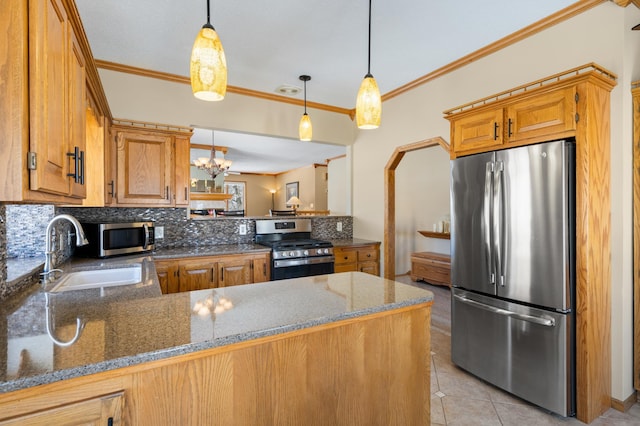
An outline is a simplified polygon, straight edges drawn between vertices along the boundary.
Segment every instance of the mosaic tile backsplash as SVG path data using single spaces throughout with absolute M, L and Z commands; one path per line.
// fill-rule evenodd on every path
M 189 220 L 185 209 L 171 208 L 63 208 L 50 205 L 8 205 L 0 204 L 0 300 L 37 280 L 39 270 L 19 281 L 13 281 L 9 289 L 7 282 L 7 259 L 44 258 L 46 228 L 51 219 L 58 214 L 68 213 L 81 221 L 146 220 L 154 221 L 156 225 L 164 227 L 164 239 L 156 239 L 156 249 L 227 244 L 242 244 L 254 242 L 256 217 L 224 218 L 209 220 Z M 325 216 L 308 218 L 312 223 L 312 237 L 320 239 L 347 239 L 353 237 L 353 221 L 351 216 Z M 75 239 L 67 237 L 75 232 L 71 224 L 66 221 L 60 221 L 53 227 L 52 238 L 54 250 L 53 262 L 55 266 L 68 259 L 72 254 L 75 247 Z M 239 226 L 245 223 L 247 230 L 247 235 L 239 235 Z M 337 231 L 339 221 L 342 226 L 342 231 Z
M 220 244 L 241 244 L 253 242 L 255 235 L 255 217 L 231 218 L 224 218 L 208 220 L 192 220 L 187 218 L 186 209 L 178 208 L 58 208 L 56 212 L 71 214 L 81 221 L 112 221 L 116 220 L 129 221 L 154 221 L 156 226 L 164 226 L 164 239 L 156 239 L 156 249 L 166 248 L 215 245 Z M 351 217 L 345 216 L 309 217 L 312 222 L 312 237 L 320 239 L 330 239 L 353 238 L 353 222 Z M 247 228 L 247 235 L 239 235 L 239 228 L 241 224 L 245 224 Z M 342 222 L 342 232 L 337 232 L 337 221 Z

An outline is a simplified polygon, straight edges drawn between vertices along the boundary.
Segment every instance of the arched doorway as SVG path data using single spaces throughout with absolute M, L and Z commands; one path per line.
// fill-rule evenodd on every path
M 395 276 L 395 190 L 395 171 L 406 153 L 433 147 L 440 146 L 448 153 L 450 152 L 450 145 L 440 136 L 401 146 L 396 148 L 385 167 L 384 186 L 385 197 L 384 204 L 385 205 L 384 220 L 385 233 L 386 237 L 383 244 L 384 262 L 384 277 L 393 280 Z

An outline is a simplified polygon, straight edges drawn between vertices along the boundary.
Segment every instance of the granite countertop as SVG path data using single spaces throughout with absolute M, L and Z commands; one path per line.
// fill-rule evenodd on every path
M 272 250 L 268 247 L 257 244 L 224 244 L 222 245 L 184 247 L 174 248 L 158 249 L 152 253 L 153 258 L 158 260 L 187 257 L 206 256 L 212 256 L 230 254 L 241 254 L 267 252 L 268 253 Z
M 331 239 L 329 240 L 333 245 L 335 247 L 360 246 L 375 244 L 380 244 L 380 241 L 375 241 L 363 239 L 355 238 L 349 238 L 347 239 Z
M 68 270 L 122 266 L 140 263 L 143 269 L 143 283 L 127 286 L 46 294 L 40 286 L 34 286 L 17 305 L 0 305 L 0 367 L 5 369 L 0 376 L 0 393 L 7 392 L 169 357 L 287 332 L 405 306 L 431 302 L 434 296 L 430 291 L 359 272 L 349 272 L 165 295 L 161 295 L 151 256 L 138 256 L 134 258 L 73 262 L 67 266 Z M 77 318 L 85 325 L 76 343 L 66 347 L 56 345 L 53 340 L 67 342 L 75 335 Z M 47 314 L 52 325 L 48 334 L 46 325 Z M 217 312 L 207 306 L 218 307 Z

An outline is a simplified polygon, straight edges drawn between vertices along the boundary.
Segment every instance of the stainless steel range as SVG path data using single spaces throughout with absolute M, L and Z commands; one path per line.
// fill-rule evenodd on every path
M 256 220 L 256 243 L 268 246 L 272 248 L 271 280 L 276 280 L 334 273 L 334 262 L 333 247 L 331 242 L 311 238 L 311 221 L 306 219 L 285 219 L 281 220 Z

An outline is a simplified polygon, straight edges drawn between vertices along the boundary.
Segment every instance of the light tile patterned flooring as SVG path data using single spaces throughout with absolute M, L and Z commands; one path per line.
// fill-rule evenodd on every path
M 405 275 L 395 277 L 397 281 L 411 284 L 431 290 L 436 295 L 432 309 L 432 325 L 431 329 L 432 347 L 431 382 L 431 425 L 471 425 L 475 426 L 496 425 L 530 426 L 551 425 L 585 425 L 574 418 L 564 418 L 532 405 L 497 388 L 469 374 L 452 364 L 450 349 L 450 293 L 448 287 L 434 286 L 421 282 L 414 283 Z M 590 424 L 596 426 L 640 426 L 640 404 L 635 404 L 628 412 L 624 413 L 611 409 Z

